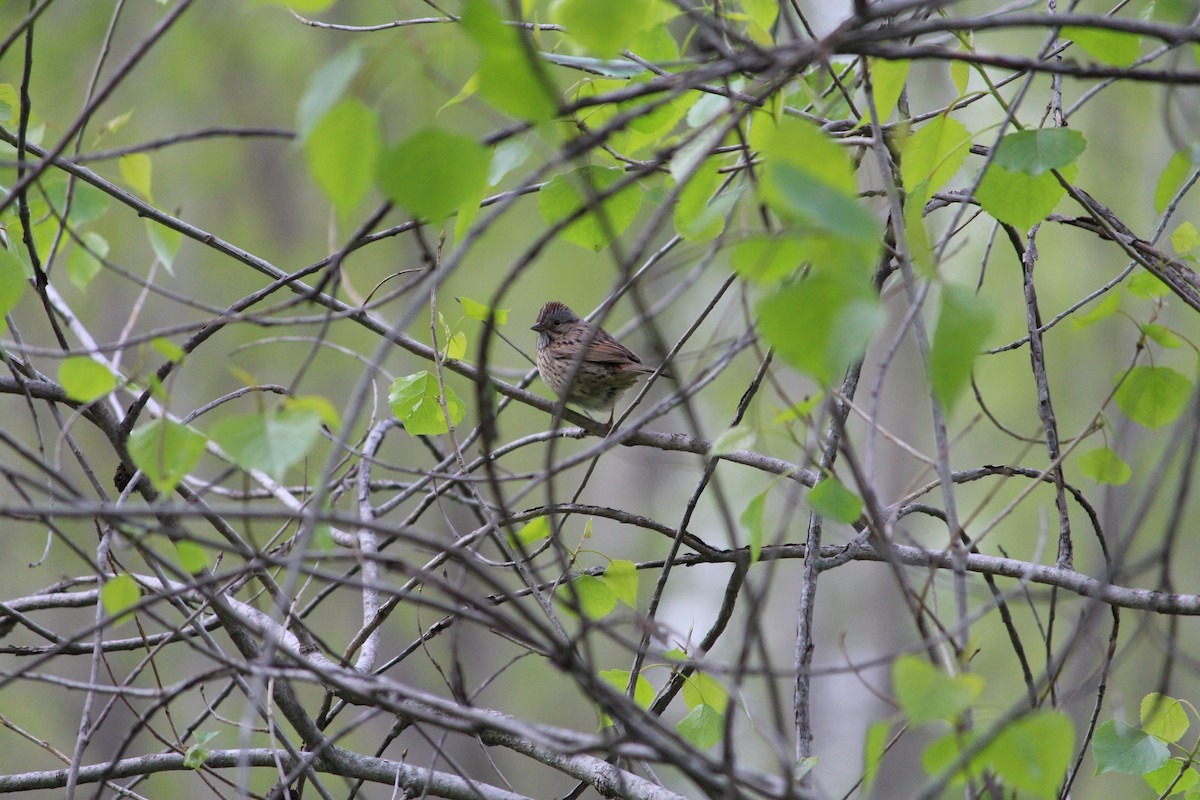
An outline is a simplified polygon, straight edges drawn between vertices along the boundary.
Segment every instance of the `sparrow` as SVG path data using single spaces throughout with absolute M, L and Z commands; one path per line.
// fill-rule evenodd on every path
M 536 345 L 536 363 L 541 378 L 556 395 L 567 402 L 587 410 L 610 411 L 609 430 L 613 426 L 614 407 L 618 398 L 638 380 L 641 375 L 654 373 L 657 368 L 644 364 L 639 356 L 601 328 L 579 317 L 561 302 L 551 301 L 544 305 L 531 329 L 538 333 Z

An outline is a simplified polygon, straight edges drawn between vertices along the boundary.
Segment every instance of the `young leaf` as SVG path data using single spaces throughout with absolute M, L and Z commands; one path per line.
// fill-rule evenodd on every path
M 763 538 L 762 526 L 767 492 L 765 491 L 754 496 L 749 502 L 739 517 L 739 523 L 742 529 L 746 531 L 748 544 L 750 549 L 752 562 L 757 562 L 761 553 Z
M 486 322 L 491 318 L 498 326 L 507 324 L 510 309 L 491 309 L 490 307 L 466 297 L 460 296 L 455 299 L 462 305 L 465 315 L 470 318 Z
M 389 393 L 389 403 L 393 411 L 405 424 L 405 429 L 412 435 L 437 435 L 447 433 L 449 429 L 441 405 L 436 376 L 426 371 L 395 379 Z M 450 387 L 446 385 L 446 404 L 451 424 L 457 426 L 465 414 L 465 406 Z
M 335 105 L 345 92 L 360 70 L 364 61 L 362 53 L 357 47 L 349 47 L 324 63 L 313 72 L 306 89 L 297 107 L 296 129 L 302 141 L 307 137 L 313 128 L 329 109 Z
M 90 231 L 82 234 L 82 246 L 78 245 L 71 250 L 67 263 L 68 277 L 75 286 L 81 290 L 85 290 L 95 276 L 99 273 L 103 266 L 101 259 L 107 257 L 110 248 L 107 240 L 98 233 Z
M 1154 197 L 1155 212 L 1162 213 L 1191 173 L 1195 168 L 1190 150 L 1182 150 L 1175 153 L 1164 168 L 1157 181 Z
M 148 240 L 155 255 L 169 273 L 173 271 L 174 260 L 181 247 L 183 236 L 179 231 L 161 225 L 151 219 L 147 218 L 145 223 Z
M 685 682 L 682 689 L 684 700 L 688 707 L 693 709 L 701 705 L 707 705 L 720 714 L 724 713 L 728 704 L 728 693 L 719 682 L 705 673 L 696 670 Z
M 537 517 L 520 528 L 513 536 L 516 541 L 527 548 L 551 536 L 552 528 L 548 517 Z
M 427 128 L 414 134 L 386 151 L 379 162 L 378 182 L 385 195 L 409 211 L 413 216 L 439 222 L 446 218 L 463 203 L 478 194 L 486 184 L 490 158 L 487 150 L 475 140 L 434 128 Z
M 1200 783 L 1200 774 L 1190 767 L 1185 772 L 1183 763 L 1173 760 L 1168 760 L 1163 766 L 1158 769 L 1142 775 L 1143 779 L 1157 795 L 1162 796 L 1170 789 L 1170 795 L 1184 794 L 1185 800 L 1195 800 L 1195 794 L 1188 791 Z
M 1185 409 L 1192 390 L 1192 383 L 1183 375 L 1169 367 L 1135 366 L 1116 391 L 1115 398 L 1118 406 L 1126 416 L 1145 427 L 1155 430 L 1175 420 Z
M 1052 173 L 1047 172 L 1034 176 L 1019 172 L 1011 172 L 994 163 L 988 168 L 976 193 L 976 198 L 984 209 L 997 220 L 1010 224 L 1022 230 L 1029 228 L 1045 219 L 1059 203 L 1066 191 Z
M 566 28 L 571 38 L 577 41 L 588 51 L 598 56 L 610 56 L 618 54 L 627 47 L 630 41 L 647 23 L 648 3 L 644 0 L 608 0 L 598 3 L 593 0 L 563 0 L 551 7 L 555 20 Z
M 1162 767 L 1168 760 L 1170 753 L 1167 743 L 1138 729 L 1116 720 L 1110 720 L 1100 725 L 1096 730 L 1092 743 L 1093 755 L 1096 761 L 1096 775 L 1113 772 L 1136 775 L 1142 775 Z
M 104 396 L 117 387 L 117 380 L 110 370 L 102 364 L 86 356 L 74 356 L 64 360 L 59 369 L 59 382 L 69 397 L 80 402 L 88 403 Z
M 994 163 L 1004 170 L 1036 177 L 1052 169 L 1059 169 L 1073 163 L 1086 148 L 1086 139 L 1077 131 L 1066 128 L 1050 128 L 1044 129 L 1019 131 L 1004 136 L 997 147 Z
M 1140 706 L 1140 717 L 1142 728 L 1146 733 L 1172 743 L 1177 742 L 1186 734 L 1190 726 L 1188 715 L 1181 702 L 1174 698 L 1155 693 L 1149 693 L 1143 699 Z
M 636 566 L 633 561 L 623 560 L 612 560 L 600 579 L 612 592 L 617 599 L 631 607 L 636 608 L 638 587 L 639 580 Z
M 0 247 L 0 318 L 9 313 L 18 303 L 23 295 L 28 284 L 25 269 L 17 257 L 9 251 Z
M 875 109 L 878 113 L 880 125 L 887 121 L 898 102 L 908 77 L 910 61 L 904 59 L 888 60 L 871 58 L 869 62 L 869 70 L 872 83 Z
M 1133 476 L 1130 466 L 1118 456 L 1116 452 L 1106 447 L 1100 447 L 1080 456 L 1078 464 L 1081 471 L 1086 476 L 1099 483 L 1114 485 L 1123 485 Z
M 916 655 L 902 655 L 896 659 L 893 668 L 893 685 L 896 698 L 912 723 L 919 723 L 935 719 L 954 720 L 978 698 L 983 688 L 983 678 L 970 673 L 952 677 Z
M 1141 37 L 1133 33 L 1099 28 L 1068 26 L 1062 28 L 1059 35 L 1063 38 L 1070 39 L 1098 60 L 1113 66 L 1124 67 L 1132 65 L 1140 56 Z
M 633 699 L 636 704 L 643 709 L 648 708 L 653 701 L 655 696 L 654 687 L 644 675 L 640 672 L 634 686 L 634 694 Z M 613 669 L 601 671 L 599 674 L 602 680 L 609 684 L 622 693 L 626 692 L 629 682 L 630 670 Z
M 141 195 L 147 202 L 154 203 L 151 192 L 152 174 L 152 164 L 151 157 L 144 153 L 136 153 L 121 157 L 119 164 L 119 170 L 123 180 L 136 192 Z
M 1073 323 L 1076 329 L 1085 327 L 1111 316 L 1119 310 L 1120 304 L 1120 296 L 1114 292 L 1108 292 L 1103 299 L 1089 310 L 1085 312 L 1077 314 L 1073 317 Z
M 141 589 L 130 575 L 123 573 L 110 578 L 105 581 L 101 589 L 101 600 L 106 613 L 111 616 L 118 617 L 116 623 L 121 624 L 128 620 L 131 615 L 119 616 L 138 603 L 141 597 Z
M 969 384 L 974 362 L 992 328 L 994 317 L 990 304 L 969 289 L 946 283 L 942 291 L 940 312 L 931 345 L 929 360 L 930 381 L 935 396 L 946 410 L 950 410 Z
M 1064 713 L 1047 709 L 1035 712 L 1009 724 L 983 752 L 983 762 L 1015 791 L 1028 793 L 1044 800 L 1055 800 L 1058 796 L 1058 789 L 1064 778 L 1072 757 L 1075 737 L 1072 722 Z
M 1180 254 L 1188 253 L 1200 245 L 1200 233 L 1191 222 L 1184 222 L 1177 227 L 1170 237 L 1173 249 Z
M 920 184 L 927 183 L 922 193 L 910 197 L 910 201 L 923 206 L 932 194 L 944 186 L 961 167 L 965 160 L 972 142 L 971 134 L 959 121 L 944 115 L 939 115 L 927 123 L 906 140 L 902 146 L 901 175 L 906 190 L 912 195 Z
M 850 490 L 834 477 L 828 476 L 809 491 L 808 502 L 813 511 L 829 519 L 846 524 L 853 524 L 862 513 L 863 502 L 859 496 Z
M 212 439 L 240 466 L 246 469 L 261 470 L 276 480 L 282 480 L 290 467 L 301 461 L 319 437 L 322 423 L 320 413 L 307 409 L 282 409 L 263 413 L 226 418 L 215 424 L 211 430 Z
M 564 174 L 557 175 L 541 188 L 538 195 L 538 209 L 543 219 L 551 226 L 571 217 L 582 208 L 587 207 L 587 211 L 564 228 L 561 233 L 563 239 L 598 253 L 629 227 L 636 215 L 641 203 L 641 192 L 634 183 L 614 194 L 608 194 L 606 190 L 624 178 L 623 170 L 589 166 Z
M 303 143 L 310 173 L 339 214 L 346 215 L 359 204 L 369 191 L 376 171 L 382 140 L 378 113 L 356 98 L 351 97 L 342 100 L 322 116 Z
M 884 320 L 884 312 L 877 297 L 867 284 L 816 274 L 764 297 L 757 306 L 760 332 L 782 358 L 826 386 L 840 378 L 848 366 L 863 356 L 870 341 Z
M 558 591 L 558 597 L 568 610 L 573 610 L 573 601 L 577 600 L 584 617 L 594 620 L 602 619 L 614 610 L 618 601 L 617 597 L 605 583 L 591 575 L 579 575 L 571 584 L 560 587 Z
M 210 562 L 204 549 L 196 543 L 184 540 L 174 542 L 176 551 L 181 567 L 190 574 L 197 575 L 201 573 L 209 566 Z
M 862 780 L 862 797 L 870 797 L 872 787 L 885 751 L 891 733 L 892 723 L 886 720 L 878 720 L 869 724 L 864 741 L 864 755 L 863 759 L 864 769 Z
M 479 96 L 501 111 L 516 117 L 536 122 L 549 121 L 557 112 L 557 98 L 545 75 L 539 74 L 538 67 L 533 60 L 533 48 L 526 48 L 520 40 L 521 32 L 506 25 L 489 0 L 467 0 L 459 25 L 481 50 Z
M 721 434 L 713 441 L 708 454 L 710 458 L 753 447 L 757 436 L 756 431 L 748 426 L 741 425 L 728 429 Z
M 195 465 L 203 452 L 207 439 L 204 435 L 182 424 L 164 418 L 142 424 L 129 435 L 128 451 L 135 464 L 161 493 L 170 493 L 180 481 Z
M 677 733 L 700 750 L 706 750 L 720 742 L 724 734 L 724 719 L 723 715 L 708 705 L 697 705 L 676 726 Z

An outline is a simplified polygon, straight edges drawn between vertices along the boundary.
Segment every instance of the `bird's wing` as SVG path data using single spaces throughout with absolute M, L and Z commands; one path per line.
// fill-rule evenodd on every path
M 623 365 L 625 369 L 635 372 L 653 372 L 653 368 L 643 365 L 639 356 L 626 347 L 610 337 L 598 338 L 589 345 L 587 350 L 586 359 L 591 362 Z

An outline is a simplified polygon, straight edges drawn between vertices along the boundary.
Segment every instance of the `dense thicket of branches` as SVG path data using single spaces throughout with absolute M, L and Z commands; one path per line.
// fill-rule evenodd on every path
M 943 797 L 1151 796 L 1192 787 L 1184 698 L 1196 692 L 1198 654 L 1185 634 L 1200 606 L 1191 577 L 1200 404 L 1195 391 L 1200 280 L 1193 269 L 1197 46 L 1192 4 L 1007 4 L 858 0 L 835 14 L 822 3 L 599 0 L 433 6 L 352 2 L 136 4 L 33 1 L 0 7 L 1 308 L 0 507 L 6 553 L 0 615 L 0 791 L 115 797 Z M 549 299 L 567 301 L 665 369 L 626 395 L 613 429 L 549 398 L 531 365 L 533 314 Z

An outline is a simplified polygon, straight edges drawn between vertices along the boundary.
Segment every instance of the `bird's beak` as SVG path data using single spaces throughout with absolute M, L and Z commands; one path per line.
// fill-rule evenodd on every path
M 541 333 L 545 331 L 545 326 L 539 322 L 532 326 L 531 326 L 530 330 Z

